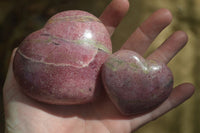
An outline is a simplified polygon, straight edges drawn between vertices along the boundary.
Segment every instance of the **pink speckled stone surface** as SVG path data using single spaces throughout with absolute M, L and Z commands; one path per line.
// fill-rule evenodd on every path
M 104 26 L 98 18 L 86 12 L 77 10 L 70 11 L 65 11 L 57 14 L 50 18 L 43 28 L 31 34 L 22 42 L 15 55 L 13 68 L 16 79 L 22 87 L 22 91 L 29 96 L 39 101 L 52 104 L 78 104 L 92 101 L 98 92 L 101 86 L 99 70 L 106 58 L 112 53 L 112 48 L 109 34 Z
M 173 76 L 169 68 L 165 64 L 157 62 L 150 60 L 146 60 L 135 52 L 126 50 L 120 50 L 109 57 L 104 64 L 102 70 L 102 77 L 105 88 L 112 101 L 116 106 L 119 110 L 121 112 L 126 115 L 145 113 L 157 107 L 167 99 L 170 94 L 173 87 Z

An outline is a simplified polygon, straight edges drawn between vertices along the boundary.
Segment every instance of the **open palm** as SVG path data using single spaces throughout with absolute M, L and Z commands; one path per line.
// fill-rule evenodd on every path
M 14 50 L 8 72 L 6 81 L 4 85 L 4 105 L 6 121 L 6 132 L 11 133 L 128 133 L 155 119 L 182 103 L 192 95 L 194 91 L 194 87 L 188 83 L 184 83 L 174 88 L 171 95 L 164 103 L 154 110 L 146 114 L 135 116 L 124 116 L 119 113 L 110 100 L 105 92 L 103 91 L 99 99 L 91 103 L 80 105 L 63 106 L 43 104 L 33 100 L 21 93 L 20 88 L 14 77 L 12 69 L 12 63 L 15 50 Z M 169 11 L 165 9 L 160 9 L 153 14 L 139 27 L 136 30 L 124 44 L 121 49 L 126 49 L 133 50 L 143 55 L 149 46 L 156 37 L 166 26 L 170 24 L 172 17 Z M 173 57 L 187 42 L 187 36 L 183 31 L 178 31 L 173 34 L 153 53 L 146 58 L 157 60 L 167 64 Z M 110 34 L 111 35 L 128 10 L 129 6 L 128 0 L 113 0 L 104 11 L 100 17 L 102 21 L 106 26 Z

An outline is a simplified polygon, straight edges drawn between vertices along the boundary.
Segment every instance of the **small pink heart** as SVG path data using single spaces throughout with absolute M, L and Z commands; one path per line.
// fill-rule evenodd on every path
M 120 50 L 109 57 L 104 64 L 102 70 L 102 77 L 105 88 L 111 100 L 116 106 L 119 110 L 121 112 L 126 115 L 146 113 L 157 107 L 166 100 L 169 96 L 172 90 L 173 86 L 173 77 L 172 73 L 168 67 L 164 63 L 158 62 L 151 60 L 146 60 L 141 56 L 135 52 L 127 50 Z

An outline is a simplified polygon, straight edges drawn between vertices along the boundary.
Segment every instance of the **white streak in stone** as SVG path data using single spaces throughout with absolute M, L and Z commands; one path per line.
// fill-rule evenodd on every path
M 59 63 L 57 64 L 49 62 L 45 62 L 41 60 L 36 60 L 27 56 L 20 51 L 20 50 L 19 48 L 17 52 L 20 54 L 20 55 L 26 59 L 36 63 L 41 63 L 42 64 L 56 66 L 65 67 L 69 66 L 67 67 L 72 67 L 79 68 L 88 67 L 89 65 L 94 59 L 98 52 L 98 51 L 97 49 L 94 55 L 93 53 L 93 56 L 89 62 L 85 63 L 84 64 L 81 60 L 79 64 L 81 65 L 79 66 L 65 63 Z

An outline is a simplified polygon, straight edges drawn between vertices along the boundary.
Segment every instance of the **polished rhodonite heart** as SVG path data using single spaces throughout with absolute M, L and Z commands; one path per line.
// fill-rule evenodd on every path
M 39 101 L 54 104 L 76 104 L 85 103 L 93 100 L 99 89 L 101 87 L 99 74 L 101 65 L 103 64 L 105 60 L 112 52 L 112 48 L 109 34 L 105 27 L 99 19 L 89 13 L 82 11 L 75 10 L 73 11 L 65 11 L 57 14 L 48 20 L 45 27 L 31 34 L 22 42 L 17 51 L 14 59 L 14 63 L 13 67 L 15 76 L 17 80 L 22 87 L 22 91 L 24 92 L 29 96 Z
M 144 113 L 152 110 L 157 107 L 167 99 L 170 94 L 173 87 L 173 76 L 169 68 L 163 63 L 158 62 L 151 60 L 146 60 L 141 56 L 135 52 L 127 50 L 120 50 L 109 57 L 104 64 L 102 70 L 102 77 L 105 88 L 111 100 L 122 113 L 127 115 L 134 114 Z

